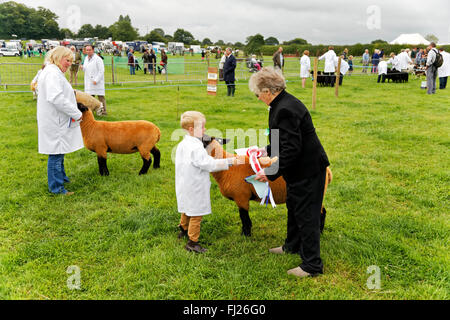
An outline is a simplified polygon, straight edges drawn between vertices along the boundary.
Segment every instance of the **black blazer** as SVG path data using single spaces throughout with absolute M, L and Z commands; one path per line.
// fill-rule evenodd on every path
M 223 67 L 224 77 L 224 81 L 230 82 L 234 82 L 235 80 L 235 73 L 236 63 L 236 59 L 231 53 L 226 59 Z
M 328 158 L 322 145 L 317 135 L 309 112 L 303 103 L 292 95 L 283 90 L 272 102 L 270 106 L 269 121 L 269 138 L 270 140 L 275 129 L 279 129 L 279 154 L 272 154 L 273 145 L 269 144 L 266 149 L 270 157 L 279 156 L 278 164 L 279 168 L 277 173 L 270 175 L 270 172 L 266 171 L 269 180 L 273 181 L 281 175 L 288 182 L 293 182 L 310 177 L 325 169 L 329 164 Z

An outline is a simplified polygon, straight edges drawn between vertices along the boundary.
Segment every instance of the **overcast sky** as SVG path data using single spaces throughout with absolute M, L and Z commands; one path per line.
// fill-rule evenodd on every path
M 74 29 L 86 23 L 108 26 L 115 22 L 121 14 L 130 16 L 133 26 L 139 29 L 140 34 L 145 34 L 155 28 L 161 28 L 168 34 L 172 34 L 179 27 L 191 32 L 195 38 L 201 40 L 208 36 L 212 41 L 223 40 L 227 42 L 244 42 L 247 36 L 261 33 L 265 38 L 275 36 L 280 42 L 298 37 L 304 38 L 313 44 L 342 44 L 367 43 L 375 39 L 391 41 L 402 33 L 419 33 L 424 36 L 431 33 L 437 36 L 441 43 L 450 43 L 450 0 L 351 0 L 331 1 L 311 0 L 307 1 L 297 0 L 226 0 L 222 1 L 210 0 L 111 0 L 107 1 L 83 0 L 16 0 L 30 7 L 44 6 L 59 15 L 60 28 L 67 27 Z M 78 20 L 71 6 L 77 6 L 81 13 Z

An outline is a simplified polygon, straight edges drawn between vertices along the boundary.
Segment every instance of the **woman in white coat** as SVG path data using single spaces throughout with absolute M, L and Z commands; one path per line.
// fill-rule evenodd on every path
M 310 64 L 309 51 L 307 50 L 305 50 L 300 60 L 300 76 L 302 79 L 302 88 L 305 88 L 305 85 L 306 79 L 310 77 L 311 63 Z
M 87 55 L 84 61 L 82 68 L 84 71 L 84 80 L 85 92 L 93 96 L 98 96 L 99 101 L 103 104 L 103 111 L 100 115 L 106 115 L 105 85 L 104 80 L 104 66 L 103 61 L 94 51 L 92 45 L 85 45 L 85 51 Z
M 41 72 L 38 83 L 37 116 L 39 153 L 49 155 L 47 168 L 48 174 L 48 183 L 49 191 L 55 194 L 63 194 L 70 195 L 74 192 L 68 192 L 64 186 L 64 182 L 69 182 L 64 167 L 64 155 L 78 150 L 84 147 L 81 131 L 79 124 L 81 120 L 82 114 L 78 109 L 74 91 L 64 75 L 71 65 L 73 60 L 72 52 L 68 48 L 62 47 L 56 47 L 47 54 L 46 60 L 48 64 Z

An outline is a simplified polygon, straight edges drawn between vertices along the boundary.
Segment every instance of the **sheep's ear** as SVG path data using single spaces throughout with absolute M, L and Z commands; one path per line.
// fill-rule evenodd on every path
M 78 108 L 81 112 L 85 112 L 89 109 L 81 103 L 77 103 Z
M 215 139 L 218 143 L 219 141 L 219 144 L 223 145 L 229 142 L 231 140 L 229 139 L 217 138 L 213 137 L 213 139 Z
M 204 148 L 207 148 L 210 143 L 215 139 L 214 137 L 210 137 L 209 135 L 204 134 L 202 138 L 202 141 Z

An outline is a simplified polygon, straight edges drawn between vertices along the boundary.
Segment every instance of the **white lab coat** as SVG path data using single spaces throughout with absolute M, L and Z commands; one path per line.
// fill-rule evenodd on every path
M 84 73 L 84 83 L 85 87 L 84 91 L 89 94 L 94 95 L 99 95 L 104 96 L 105 94 L 104 71 L 104 67 L 103 60 L 95 53 L 90 60 L 87 55 L 84 61 L 83 67 Z M 98 84 L 94 85 L 94 80 Z
M 203 216 L 211 213 L 210 192 L 211 181 L 209 173 L 228 169 L 228 163 L 227 159 L 215 159 L 208 155 L 200 139 L 187 135 L 178 145 L 176 150 L 175 165 L 175 182 L 177 203 L 179 212 L 184 213 L 188 216 Z
M 219 69 L 223 69 L 225 61 L 226 61 L 226 56 L 224 53 L 224 56 L 223 54 L 219 63 Z
M 300 77 L 303 78 L 307 78 L 311 76 L 310 74 L 311 66 L 310 60 L 309 56 L 305 55 L 303 55 L 300 60 Z
M 443 51 L 439 53 L 441 53 L 443 57 L 443 63 L 441 67 L 439 68 L 438 69 L 438 77 L 446 77 L 450 76 L 450 53 Z
M 82 114 L 78 109 L 74 91 L 73 89 L 58 66 L 50 64 L 40 73 L 38 83 L 37 115 L 38 133 L 38 143 L 39 153 L 44 154 L 66 154 L 83 148 L 83 141 L 79 122 L 70 122 L 71 118 L 77 120 L 81 118 Z
M 400 71 L 404 69 L 408 69 L 409 64 L 413 63 L 407 52 L 402 52 L 397 56 L 398 60 L 398 67 L 400 70 Z
M 320 57 L 319 56 L 319 60 L 321 60 L 325 59 L 325 65 L 324 72 L 335 72 L 335 65 L 336 55 L 334 51 L 335 50 L 330 50 Z
M 345 75 L 349 69 L 349 65 L 348 62 L 343 59 L 341 59 L 340 72 L 343 75 Z M 338 67 L 338 63 L 339 57 L 336 56 L 335 61 L 335 65 L 336 69 Z
M 399 67 L 399 65 L 398 56 L 394 56 L 393 58 L 391 57 L 388 61 L 387 63 L 392 65 L 392 68 L 398 71 L 402 71 L 401 70 Z
M 386 61 L 383 60 L 379 62 L 378 67 L 378 74 L 380 75 L 384 74 L 387 75 L 387 72 L 388 66 Z

